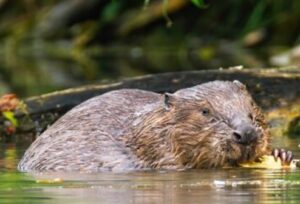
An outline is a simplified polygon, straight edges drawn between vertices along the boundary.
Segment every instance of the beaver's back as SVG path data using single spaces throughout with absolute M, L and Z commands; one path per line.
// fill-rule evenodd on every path
M 160 95 L 150 92 L 140 90 L 122 89 L 124 90 L 113 91 L 90 99 L 72 109 L 58 120 L 40 136 L 34 142 L 26 152 L 19 164 L 19 170 L 24 171 L 90 171 L 94 172 L 108 170 L 126 170 L 134 168 L 137 161 L 135 157 L 119 140 L 124 134 L 130 135 L 129 127 L 136 125 L 140 122 L 139 119 L 143 115 L 155 109 L 159 105 Z

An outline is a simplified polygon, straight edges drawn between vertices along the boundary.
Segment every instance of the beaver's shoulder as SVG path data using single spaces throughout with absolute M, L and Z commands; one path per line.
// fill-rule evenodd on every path
M 79 109 L 101 108 L 104 106 L 110 107 L 113 106 L 118 106 L 120 105 L 125 106 L 130 104 L 131 106 L 129 107 L 133 107 L 137 105 L 144 104 L 153 103 L 157 102 L 160 99 L 161 95 L 153 92 L 136 89 L 119 89 L 121 90 L 116 90 L 108 92 L 98 96 L 92 97 L 94 98 L 89 99 L 75 107 L 70 111 L 75 111 Z

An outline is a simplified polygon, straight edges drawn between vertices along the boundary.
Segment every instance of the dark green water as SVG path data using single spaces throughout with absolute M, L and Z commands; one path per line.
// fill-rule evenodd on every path
M 200 170 L 181 172 L 135 172 L 120 174 L 105 173 L 91 174 L 53 174 L 31 175 L 17 172 L 15 169 L 21 153 L 20 148 L 13 145 L 6 145 L 1 147 L 0 174 L 0 204 L 7 203 L 54 204 L 109 203 L 221 203 L 300 203 L 300 169 L 290 170 L 243 169 L 239 168 L 231 169 L 205 170 Z M 275 145 L 293 144 L 288 148 L 294 151 L 297 158 L 300 158 L 300 152 L 298 146 L 300 140 L 293 140 L 285 138 L 275 140 Z M 61 178 L 64 182 L 56 183 L 37 183 L 36 180 L 50 180 L 57 178 Z

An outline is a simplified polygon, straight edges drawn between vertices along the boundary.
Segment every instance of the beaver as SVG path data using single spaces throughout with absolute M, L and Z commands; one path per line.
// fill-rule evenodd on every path
M 19 170 L 25 172 L 73 171 L 88 172 L 115 171 L 125 171 L 147 169 L 171 169 L 214 168 L 228 166 L 235 166 L 241 162 L 252 161 L 265 154 L 271 154 L 270 141 L 270 135 L 267 124 L 261 110 L 256 104 L 244 85 L 238 81 L 212 81 L 189 88 L 182 89 L 172 94 L 168 93 L 162 94 L 135 89 L 124 89 L 112 91 L 92 98 L 76 106 L 59 119 L 35 140 L 25 153 L 18 166 Z M 272 154 L 284 162 L 290 162 L 292 158 L 292 153 L 288 151 L 275 149 Z

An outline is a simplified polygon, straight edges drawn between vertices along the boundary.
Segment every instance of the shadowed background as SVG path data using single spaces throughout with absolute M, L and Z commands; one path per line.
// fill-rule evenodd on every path
M 297 46 L 300 40 L 299 35 L 300 2 L 281 0 L 274 1 L 268 0 L 259 1 L 251 0 L 246 1 L 236 0 L 221 1 L 209 0 L 205 2 L 198 0 L 133 0 L 129 1 L 121 0 L 47 0 L 43 1 L 33 0 L 16 1 L 0 0 L 0 94 L 11 92 L 17 93 L 21 97 L 41 94 L 56 90 L 104 80 L 109 81 L 127 77 L 146 74 L 185 70 L 213 69 L 237 65 L 243 65 L 247 67 L 270 67 L 298 65 L 299 61 L 300 50 Z

